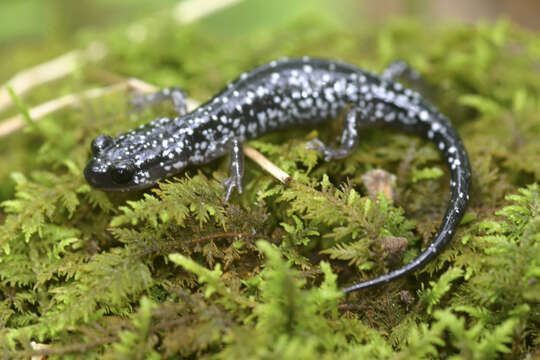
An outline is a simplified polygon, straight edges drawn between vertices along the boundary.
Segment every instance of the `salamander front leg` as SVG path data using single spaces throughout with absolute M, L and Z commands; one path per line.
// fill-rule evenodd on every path
M 130 104 L 136 111 L 140 111 L 146 108 L 154 106 L 159 104 L 167 100 L 171 100 L 177 113 L 181 116 L 185 115 L 187 112 L 187 96 L 184 90 L 180 88 L 176 87 L 170 87 L 172 88 L 167 88 L 155 93 L 135 96 L 130 102 Z
M 240 195 L 242 192 L 242 182 L 244 171 L 244 158 L 243 145 L 239 140 L 235 139 L 231 141 L 231 146 L 229 176 L 223 183 L 226 191 L 225 200 L 228 201 L 233 190 L 235 187 Z
M 356 149 L 358 142 L 357 120 L 358 112 L 353 108 L 346 113 L 345 118 L 344 130 L 341 136 L 339 148 L 333 148 L 324 144 L 320 139 L 316 138 L 309 142 L 306 147 L 317 151 L 324 155 L 325 162 L 346 157 L 350 155 Z
M 421 75 L 408 64 L 403 61 L 399 60 L 393 62 L 382 72 L 381 76 L 384 80 L 391 81 L 395 81 L 399 78 L 402 78 L 410 82 L 414 85 L 421 85 L 422 81 Z

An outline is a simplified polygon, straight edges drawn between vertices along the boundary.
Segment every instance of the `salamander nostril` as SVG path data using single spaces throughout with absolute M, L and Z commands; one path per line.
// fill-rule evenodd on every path
M 91 162 L 85 167 L 84 172 L 85 179 L 86 179 L 88 183 L 94 186 L 97 186 L 98 184 L 97 170 L 94 164 L 94 162 Z

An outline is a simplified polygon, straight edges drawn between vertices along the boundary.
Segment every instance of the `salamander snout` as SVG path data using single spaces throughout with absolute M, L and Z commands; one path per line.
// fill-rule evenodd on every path
M 85 167 L 84 172 L 85 179 L 86 179 L 88 183 L 94 187 L 100 187 L 101 182 L 100 180 L 105 172 L 103 168 L 99 166 L 95 160 L 93 160 Z
M 131 161 L 127 160 L 115 164 L 109 165 L 104 164 L 102 161 L 94 159 L 85 167 L 84 176 L 89 184 L 96 188 L 107 190 L 124 190 L 129 187 L 134 177 L 135 172 L 135 168 Z

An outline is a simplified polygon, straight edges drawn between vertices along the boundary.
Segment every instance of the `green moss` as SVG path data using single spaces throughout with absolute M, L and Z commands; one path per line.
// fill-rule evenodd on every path
M 89 188 L 82 175 L 91 139 L 99 133 L 117 134 L 172 109 L 162 109 L 134 115 L 128 112 L 124 94 L 88 101 L 79 109 L 60 112 L 2 141 L 0 180 L 1 211 L 0 244 L 0 347 L 8 358 L 30 355 L 30 340 L 50 344 L 52 357 L 128 359 L 202 357 L 208 358 L 403 359 L 441 358 L 468 359 L 520 358 L 538 353 L 540 318 L 540 191 L 538 187 L 540 120 L 540 39 L 503 20 L 493 24 L 431 28 L 409 20 L 398 19 L 350 34 L 321 19 L 308 17 L 279 29 L 224 40 L 197 27 L 181 27 L 162 19 L 146 22 L 147 38 L 133 43 L 123 28 L 98 35 L 89 33 L 79 41 L 98 36 L 110 50 L 104 62 L 83 68 L 76 78 L 53 84 L 46 91 L 59 95 L 95 85 L 97 69 L 140 78 L 160 86 L 181 85 L 196 99 L 206 99 L 239 73 L 275 57 L 310 55 L 340 58 L 378 72 L 395 58 L 407 60 L 423 74 L 429 85 L 423 91 L 452 121 L 464 139 L 473 166 L 473 190 L 469 212 L 448 248 L 423 271 L 387 285 L 343 296 L 337 288 L 385 273 L 392 267 L 385 259 L 384 238 L 406 238 L 408 246 L 400 262 L 405 263 L 421 251 L 436 230 L 449 197 L 448 175 L 435 147 L 422 140 L 384 129 L 363 131 L 359 149 L 347 159 L 324 164 L 304 143 L 317 135 L 332 140 L 339 124 L 267 135 L 250 143 L 297 179 L 292 185 L 281 185 L 251 162 L 247 162 L 244 194 L 225 204 L 221 184 L 226 175 L 227 161 L 218 161 L 160 184 L 151 191 L 110 195 Z M 372 168 L 382 168 L 397 175 L 396 201 L 368 199 L 360 176 Z M 38 90 L 22 102 L 41 98 Z

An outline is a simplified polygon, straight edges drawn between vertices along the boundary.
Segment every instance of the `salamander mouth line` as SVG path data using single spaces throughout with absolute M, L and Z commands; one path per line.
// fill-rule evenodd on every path
M 97 188 L 100 190 L 108 192 L 122 192 L 137 191 L 144 190 L 150 188 L 155 185 L 158 182 L 146 185 L 136 185 L 138 186 L 120 188 L 116 187 L 107 187 Z

